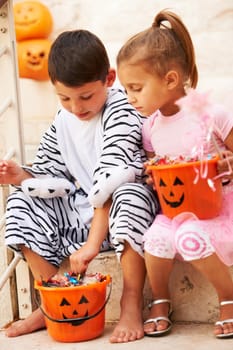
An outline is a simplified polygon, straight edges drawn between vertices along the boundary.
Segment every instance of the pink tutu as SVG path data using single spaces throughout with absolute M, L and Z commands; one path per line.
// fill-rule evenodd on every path
M 146 251 L 153 255 L 168 258 L 173 258 L 177 254 L 181 254 L 184 260 L 192 260 L 205 257 L 211 254 L 215 251 L 221 260 L 228 266 L 233 265 L 233 185 L 228 185 L 223 188 L 223 202 L 220 214 L 214 218 L 206 220 L 200 220 L 192 213 L 188 212 L 177 215 L 174 219 L 170 219 L 163 215 L 157 215 L 151 227 L 146 233 L 144 237 L 144 246 Z M 184 250 L 184 256 L 182 253 Z

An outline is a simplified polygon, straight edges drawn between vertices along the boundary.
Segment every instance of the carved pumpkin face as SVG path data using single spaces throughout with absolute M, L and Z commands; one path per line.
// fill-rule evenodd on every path
M 48 57 L 51 46 L 51 42 L 46 39 L 36 39 L 34 40 L 27 40 L 18 42 L 17 46 L 18 52 L 18 56 L 19 76 L 22 78 L 28 78 L 38 80 L 49 80 L 48 69 Z
M 14 11 L 14 20 L 16 36 L 17 41 L 34 38 L 46 38 L 50 35 L 53 26 L 53 22 L 51 14 L 48 8 L 44 5 L 38 1 L 24 1 L 15 4 L 13 9 Z
M 208 179 L 212 179 L 217 175 L 217 171 L 216 167 L 217 161 L 215 158 L 208 161 L 208 170 L 206 178 L 201 176 L 201 166 L 200 162 L 184 163 L 172 165 L 156 166 L 150 166 L 152 173 L 152 175 L 158 195 L 163 214 L 170 218 L 172 218 L 183 212 L 193 212 L 199 219 L 206 219 L 214 217 L 219 214 L 221 207 L 222 199 L 221 182 L 220 178 L 214 181 L 215 191 L 209 186 Z M 198 177 L 197 182 L 195 179 Z
M 171 178 L 164 180 L 162 179 L 164 178 L 160 178 L 159 182 L 160 192 L 161 190 L 161 195 L 165 203 L 172 208 L 176 208 L 183 204 L 184 200 L 185 200 L 184 185 L 183 181 L 178 177 L 176 175 L 175 178 L 171 179 Z M 169 184 L 168 182 L 169 179 Z
M 77 306 L 76 304 L 74 309 L 74 305 L 71 305 L 68 298 L 63 297 L 61 301 L 60 306 L 62 311 L 62 315 L 63 319 L 67 319 L 85 317 L 89 316 L 88 307 L 89 300 L 84 296 L 86 295 L 82 295 L 80 299 L 77 302 Z M 83 324 L 86 320 L 75 320 L 70 324 L 73 326 L 79 326 Z

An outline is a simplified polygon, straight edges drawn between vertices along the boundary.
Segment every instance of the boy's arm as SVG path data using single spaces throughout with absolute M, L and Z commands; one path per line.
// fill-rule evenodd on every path
M 102 208 L 97 208 L 94 210 L 94 214 L 91 225 L 87 241 L 83 247 L 73 253 L 70 258 L 71 271 L 75 273 L 84 273 L 87 268 L 89 263 L 96 257 L 100 250 L 102 244 L 108 233 L 109 225 L 109 212 L 111 205 L 112 201 L 113 200 L 109 199 Z

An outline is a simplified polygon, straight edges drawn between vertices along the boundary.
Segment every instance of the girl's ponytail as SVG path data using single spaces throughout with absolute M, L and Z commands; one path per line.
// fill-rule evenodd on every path
M 191 37 L 187 29 L 183 23 L 179 16 L 167 10 L 163 10 L 157 14 L 152 25 L 152 29 L 153 28 L 167 29 L 172 31 L 176 38 L 179 41 L 185 55 L 186 61 L 186 73 L 188 77 L 190 87 L 195 88 L 197 84 L 198 80 L 198 73 L 195 58 L 195 53 L 194 48 Z

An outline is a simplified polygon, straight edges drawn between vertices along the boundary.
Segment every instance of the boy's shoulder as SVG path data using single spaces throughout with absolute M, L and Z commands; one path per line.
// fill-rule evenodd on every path
M 120 101 L 124 102 L 124 101 L 128 103 L 126 94 L 124 92 L 122 89 L 115 87 L 108 89 L 108 94 L 106 102 L 106 106 L 107 106 L 115 102 Z
M 104 113 L 102 114 L 108 114 L 113 112 L 115 113 L 119 112 L 120 113 L 124 111 L 125 114 L 128 114 L 136 116 L 140 118 L 140 119 L 143 118 L 136 110 L 128 101 L 127 96 L 124 91 L 120 88 L 110 88 L 108 91 L 108 96 L 105 104 Z

